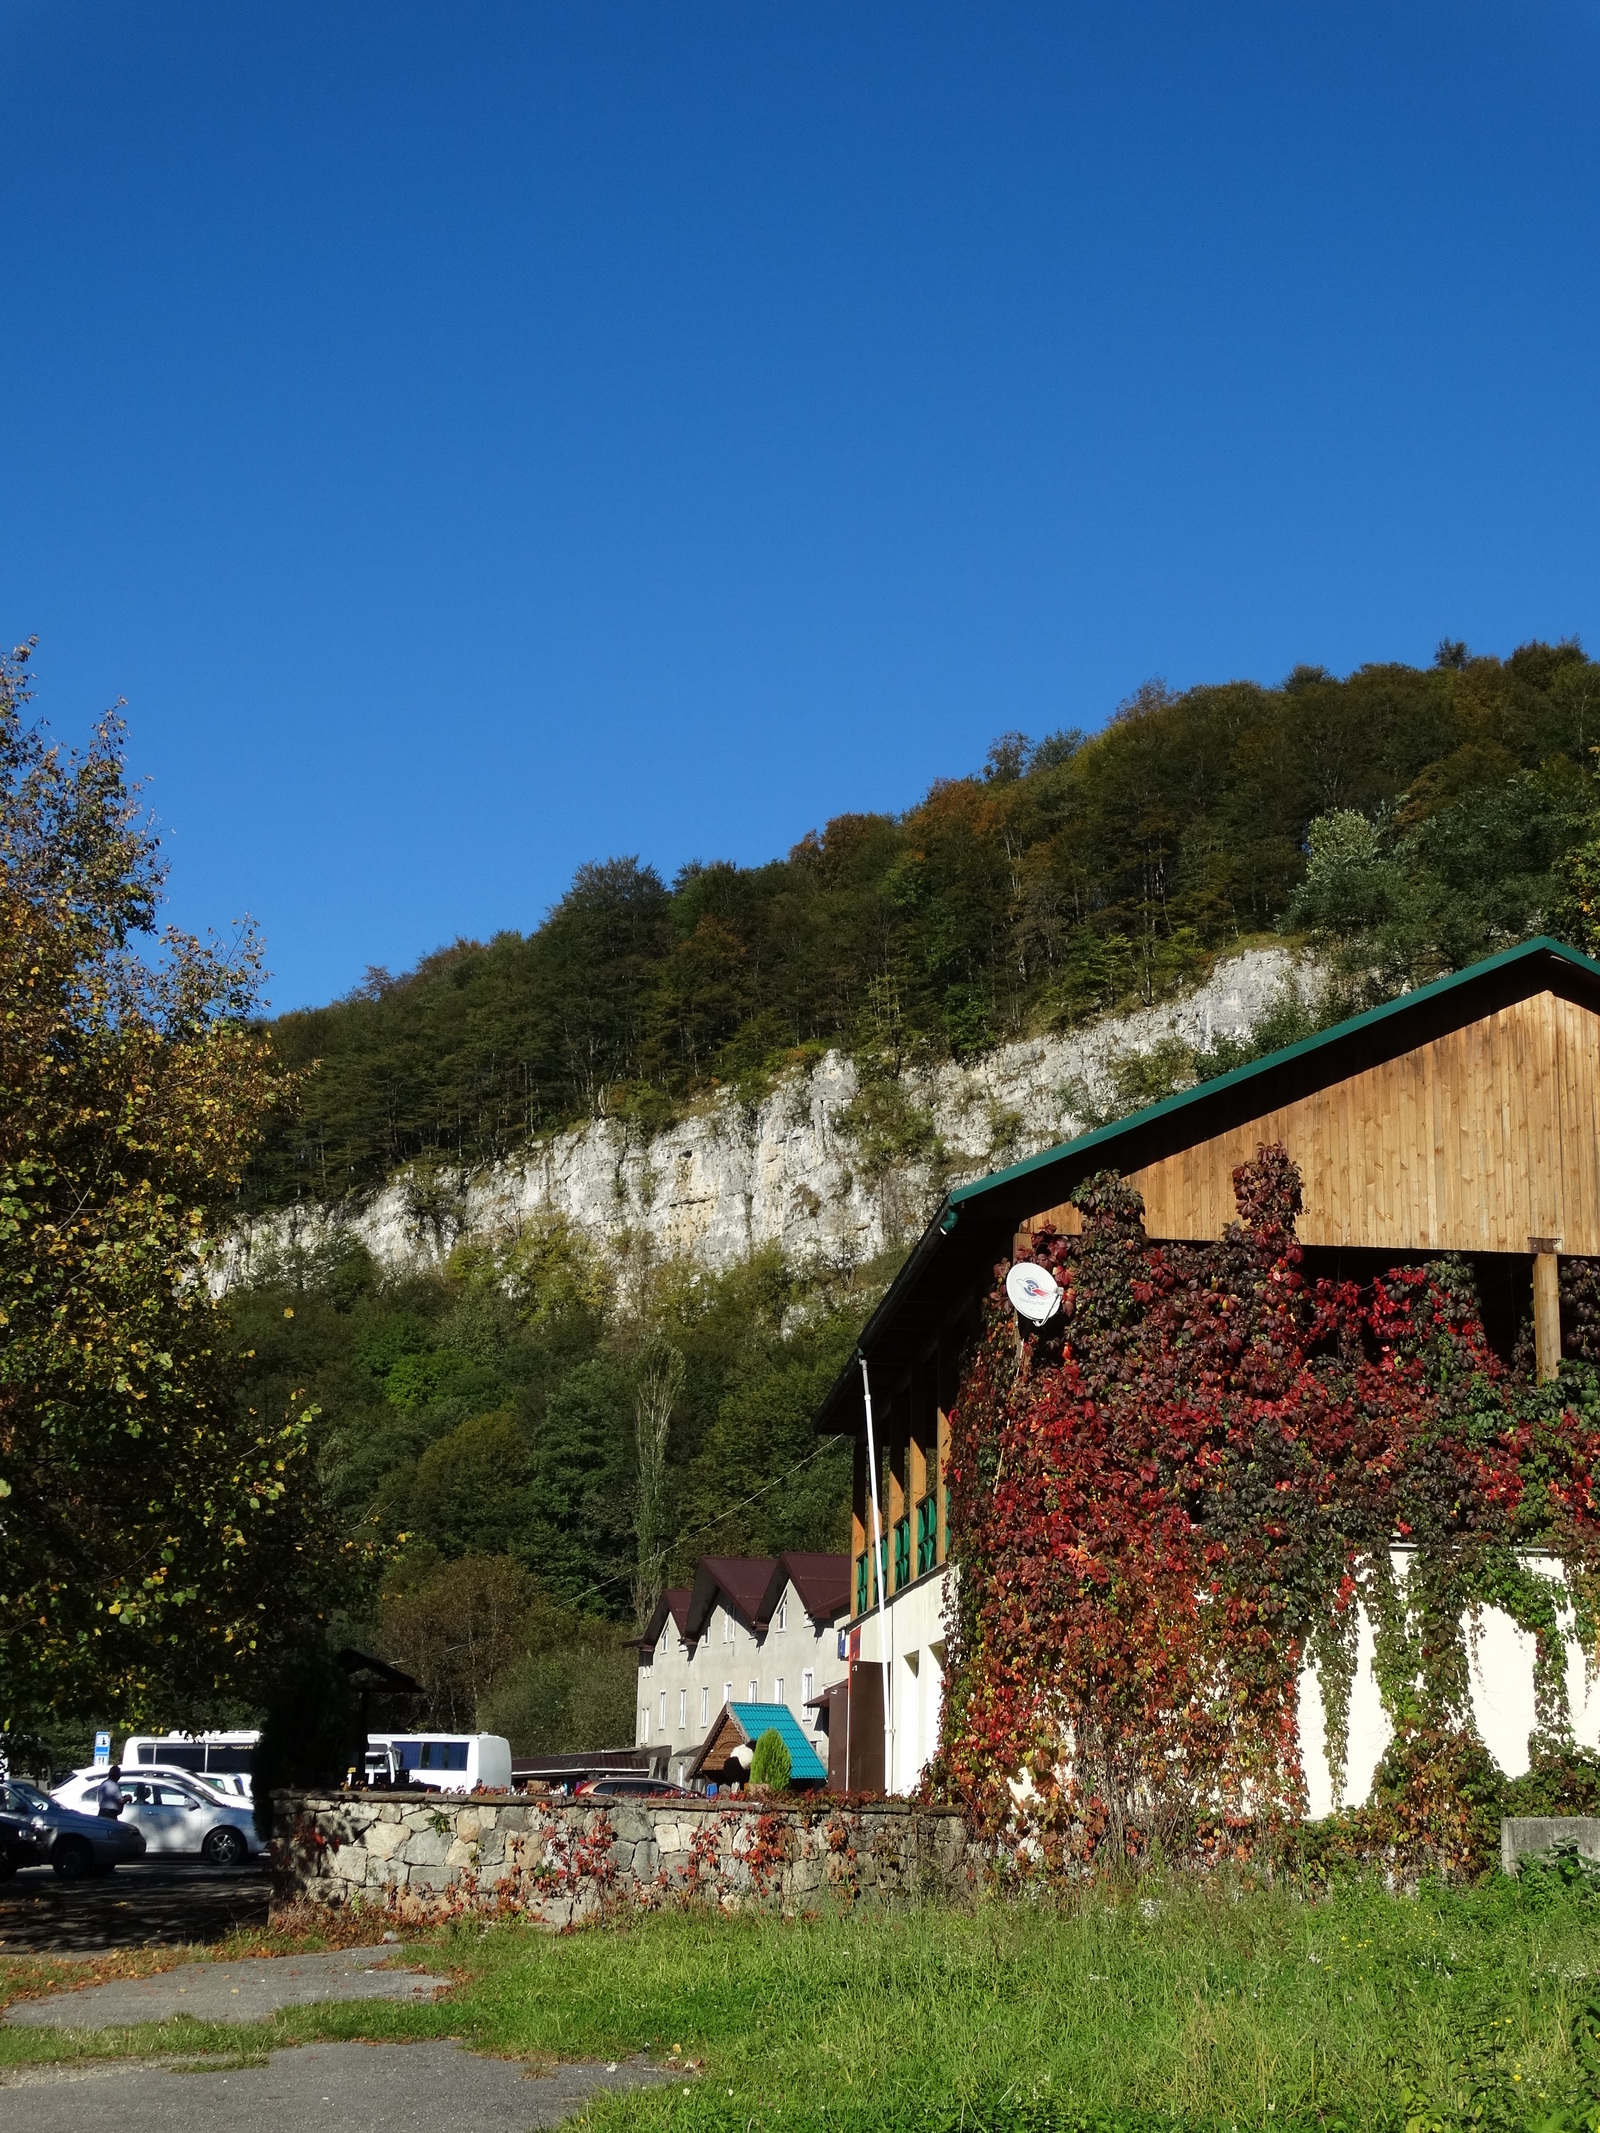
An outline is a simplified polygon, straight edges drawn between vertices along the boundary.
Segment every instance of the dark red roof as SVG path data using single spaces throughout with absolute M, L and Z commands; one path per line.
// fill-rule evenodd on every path
M 687 1636 L 698 1639 L 719 1597 L 731 1603 L 733 1610 L 759 1631 L 765 1629 L 767 1617 L 763 1610 L 775 1564 L 773 1558 L 736 1558 L 704 1557 L 699 1562 L 687 1616 Z
M 792 1582 L 809 1617 L 818 1625 L 825 1625 L 849 1610 L 849 1559 L 847 1555 L 809 1552 L 787 1552 L 778 1559 L 768 1605 L 769 1612 L 775 1607 L 786 1580 Z
M 847 1556 L 798 1551 L 775 1558 L 701 1558 L 682 1631 L 687 1642 L 698 1641 L 720 1597 L 758 1633 L 764 1633 L 786 1585 L 792 1582 L 810 1619 L 823 1626 L 849 1610 L 849 1562 Z
M 691 1592 L 691 1588 L 670 1588 L 663 1593 L 649 1622 L 641 1633 L 631 1641 L 642 1652 L 653 1651 L 658 1643 L 669 1613 L 677 1627 L 680 1637 L 687 1639 L 686 1625 Z

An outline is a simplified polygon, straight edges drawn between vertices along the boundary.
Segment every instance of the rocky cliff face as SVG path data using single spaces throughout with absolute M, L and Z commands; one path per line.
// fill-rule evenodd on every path
M 651 1258 L 691 1257 L 709 1270 L 722 1270 L 775 1243 L 790 1260 L 859 1264 L 921 1229 L 946 1188 L 1060 1142 L 1083 1129 L 1086 1101 L 1106 1096 L 1112 1062 L 1173 1038 L 1199 1049 L 1225 1036 L 1242 1037 L 1295 974 L 1284 950 L 1264 948 L 1221 963 L 1203 985 L 1179 1001 L 1105 1020 L 1076 1032 L 1006 1045 L 970 1064 L 948 1064 L 865 1086 L 852 1059 L 832 1051 L 811 1071 L 792 1075 L 756 1106 L 724 1092 L 652 1139 L 605 1118 L 570 1130 L 481 1175 L 403 1172 L 367 1200 L 336 1207 L 292 1210 L 248 1224 L 231 1242 L 214 1277 L 220 1286 L 246 1278 L 263 1257 L 349 1230 L 393 1270 L 436 1266 L 465 1237 L 509 1237 L 558 1216 L 596 1245 L 622 1244 Z

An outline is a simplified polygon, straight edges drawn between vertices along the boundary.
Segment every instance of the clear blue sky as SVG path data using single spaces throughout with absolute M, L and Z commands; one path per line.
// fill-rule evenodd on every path
M 1142 680 L 1278 679 L 1296 661 L 1428 660 L 1443 633 L 1488 651 L 1577 631 L 1598 649 L 1600 17 L 1591 5 L 1068 5 L 476 4 L 0 0 L 8 133 L 0 173 L 7 320 L 0 338 L 0 635 L 39 635 L 40 705 L 65 736 L 120 696 L 169 841 L 174 916 L 197 928 L 253 913 L 265 929 L 278 1006 L 326 998 L 457 935 L 533 926 L 586 857 L 765 859 L 837 811 L 905 807 L 937 776 L 975 768 L 997 731 L 1097 725 Z

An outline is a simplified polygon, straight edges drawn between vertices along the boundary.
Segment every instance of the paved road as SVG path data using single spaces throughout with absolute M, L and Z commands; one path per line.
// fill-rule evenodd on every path
M 529 2076 L 514 2062 L 471 2055 L 449 2040 L 404 2045 L 318 2044 L 273 2053 L 264 2067 L 190 2070 L 125 2061 L 15 2070 L 0 2080 L 0 2133 L 84 2133 L 85 2125 L 103 2123 L 121 2133 L 288 2133 L 435 2133 L 453 2126 L 479 2133 L 520 2133 L 559 2125 L 600 2089 L 630 2088 L 675 2077 L 642 2062 L 566 2064 L 543 2076 Z
M 184 1964 L 152 1978 L 116 1981 L 16 2003 L 6 2010 L 6 2021 L 22 2026 L 85 2029 L 115 2027 L 185 2015 L 206 2021 L 249 2022 L 268 2019 L 282 2007 L 351 2000 L 431 2001 L 451 1980 L 383 1966 L 399 1950 L 381 1945 L 363 1949 L 227 1962 Z
M 271 1885 L 263 1863 L 232 1870 L 212 1868 L 200 1863 L 148 1861 L 118 1868 L 113 1875 L 76 1882 L 61 1882 L 48 1867 L 26 1869 L 0 1888 L 0 1953 L 88 1954 L 109 1949 L 214 1943 L 236 1928 L 266 1925 Z

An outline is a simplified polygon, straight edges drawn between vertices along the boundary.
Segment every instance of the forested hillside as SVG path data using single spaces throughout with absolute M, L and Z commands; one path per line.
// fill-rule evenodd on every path
M 1574 645 L 1527 645 L 1503 662 L 1445 646 L 1434 669 L 1297 670 L 1281 688 L 1147 689 L 1094 738 L 1001 739 L 981 774 L 941 784 L 903 817 L 844 816 L 766 867 L 694 866 L 670 889 L 635 859 L 587 867 L 537 930 L 443 950 L 400 980 L 376 972 L 358 997 L 272 1025 L 279 1052 L 298 1067 L 322 1061 L 252 1181 L 255 1205 L 339 1197 L 420 1156 L 477 1164 L 582 1117 L 623 1114 L 648 1127 L 714 1082 L 754 1088 L 808 1048 L 839 1043 L 871 1056 L 875 1076 L 916 1056 L 956 1055 L 1172 989 L 1245 937 L 1286 929 L 1316 942 L 1331 1015 L 1545 928 L 1592 947 L 1600 894 L 1600 670 Z M 583 1238 L 551 1216 L 517 1238 L 460 1243 L 442 1272 L 405 1278 L 379 1268 L 350 1237 L 283 1255 L 229 1302 L 246 1361 L 240 1399 L 262 1414 L 309 1402 L 323 1505 L 337 1530 L 377 1542 L 383 1578 L 334 1632 L 372 1640 L 427 1681 L 436 1716 L 503 1729 L 520 1748 L 590 1745 L 630 1736 L 634 1693 L 626 1630 L 701 1553 L 845 1546 L 848 1451 L 813 1438 L 810 1417 L 892 1267 L 798 1270 L 766 1256 L 725 1277 L 640 1254 L 626 1309 Z M 1123 1108 L 1236 1058 L 1160 1047 L 1128 1059 Z M 1291 1001 L 1255 1033 L 1260 1045 L 1300 1033 Z
M 1501 661 L 1445 644 L 1434 667 L 1368 666 L 1343 679 L 1300 667 L 1277 689 L 1238 682 L 1171 695 L 1151 684 L 1095 734 L 997 740 L 982 773 L 942 782 L 903 816 L 842 815 L 766 866 L 691 865 L 670 888 L 637 857 L 588 865 L 536 930 L 445 947 L 399 979 L 377 970 L 352 998 L 276 1021 L 273 1040 L 288 1063 L 320 1062 L 296 1121 L 282 1123 L 248 1185 L 252 1206 L 336 1198 L 421 1155 L 475 1165 L 507 1154 L 534 1136 L 604 1111 L 651 1125 L 709 1084 L 757 1082 L 809 1047 L 843 1043 L 899 1059 L 919 1047 L 962 1056 L 1027 1030 L 1065 1025 L 1134 997 L 1156 998 L 1240 938 L 1286 927 L 1315 930 L 1356 952 L 1346 962 L 1368 989 L 1394 989 L 1560 920 L 1562 855 L 1596 834 L 1591 750 L 1600 739 L 1600 669 L 1574 644 L 1530 644 Z M 1310 843 L 1322 845 L 1321 873 L 1306 881 Z

